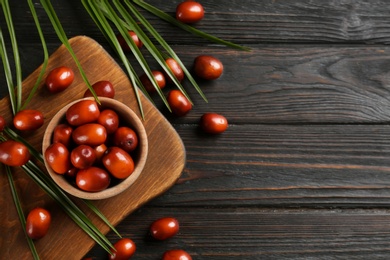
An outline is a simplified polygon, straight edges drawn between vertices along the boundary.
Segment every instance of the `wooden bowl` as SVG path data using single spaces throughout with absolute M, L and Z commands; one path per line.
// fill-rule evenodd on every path
M 100 110 L 107 108 L 116 111 L 120 119 L 121 125 L 129 126 L 137 133 L 139 142 L 133 158 L 134 162 L 134 170 L 130 176 L 122 180 L 115 180 L 115 184 L 111 184 L 107 189 L 96 192 L 91 192 L 83 191 L 73 184 L 62 175 L 53 171 L 44 157 L 44 162 L 47 170 L 54 182 L 66 192 L 76 197 L 84 199 L 96 200 L 105 199 L 119 194 L 130 187 L 138 178 L 144 168 L 148 152 L 148 141 L 146 132 L 143 123 L 133 111 L 126 105 L 114 99 L 102 97 L 99 97 L 100 103 Z M 65 115 L 69 107 L 75 103 L 85 99 L 94 99 L 92 98 L 83 98 L 70 103 L 58 111 L 48 124 L 43 137 L 42 152 L 44 153 L 48 147 L 52 144 L 52 138 L 55 127 L 59 124 L 66 122 Z

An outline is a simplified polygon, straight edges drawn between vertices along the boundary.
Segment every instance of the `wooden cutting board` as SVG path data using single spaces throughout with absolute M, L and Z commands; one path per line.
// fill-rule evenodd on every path
M 149 149 L 146 165 L 142 173 L 135 183 L 122 194 L 108 199 L 94 202 L 98 207 L 115 226 L 117 224 L 133 211 L 170 188 L 180 176 L 185 164 L 185 149 L 180 138 L 174 129 L 165 118 L 141 93 L 142 103 L 145 114 L 144 124 L 148 135 Z M 26 215 L 33 208 L 38 206 L 47 208 L 52 214 L 52 223 L 48 234 L 43 238 L 34 242 L 41 259 L 80 259 L 93 247 L 94 242 L 44 193 L 40 189 L 20 168 L 13 169 L 17 188 Z M 78 36 L 69 40 L 91 84 L 100 80 L 110 80 L 116 88 L 116 99 L 126 104 L 140 116 L 133 88 L 126 75 L 119 66 L 97 42 L 85 36 Z M 45 125 L 36 131 L 23 135 L 37 150 L 41 151 L 41 144 L 44 131 L 49 121 L 58 110 L 69 102 L 82 97 L 84 92 L 87 88 L 80 75 L 75 63 L 64 46 L 62 46 L 50 56 L 46 74 L 53 68 L 64 65 L 71 67 L 75 72 L 75 79 L 73 84 L 62 93 L 50 94 L 42 83 L 33 99 L 27 108 L 41 110 L 45 116 Z M 0 177 L 0 259 L 31 259 L 30 251 L 23 233 L 11 195 L 9 184 L 2 167 Z M 24 100 L 35 82 L 40 70 L 39 68 L 23 81 Z M 1 114 L 5 117 L 9 124 L 12 120 L 10 107 L 8 99 L 2 99 L 0 103 Z M 104 233 L 108 233 L 109 229 L 86 208 L 87 214 Z

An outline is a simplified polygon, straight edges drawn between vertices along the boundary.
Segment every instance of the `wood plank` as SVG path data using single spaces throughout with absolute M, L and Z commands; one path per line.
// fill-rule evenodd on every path
M 342 124 L 349 123 L 387 123 L 390 118 L 390 96 L 389 63 L 390 47 L 333 47 L 289 46 L 264 48 L 256 47 L 250 53 L 214 48 L 198 48 L 194 46 L 180 49 L 178 53 L 184 60 L 187 67 L 191 68 L 193 60 L 198 54 L 210 54 L 219 58 L 225 65 L 225 71 L 221 78 L 211 82 L 200 81 L 199 83 L 210 102 L 205 103 L 187 82 L 185 83 L 195 104 L 194 110 L 184 118 L 177 118 L 164 114 L 174 123 L 195 123 L 202 113 L 209 111 L 219 112 L 228 116 L 231 121 L 238 124 L 275 123 L 273 124 L 322 123 Z
M 117 227 L 125 231 L 135 242 L 137 246 L 137 251 L 134 256 L 137 259 L 159 259 L 165 250 L 175 248 L 181 248 L 189 252 L 194 259 L 321 259 L 349 259 L 353 256 L 364 259 L 386 259 L 389 253 L 390 239 L 390 230 L 389 211 L 376 209 L 366 210 L 338 210 L 294 209 L 234 208 L 192 208 L 184 210 L 180 208 L 157 208 L 145 207 L 127 218 Z M 166 241 L 152 241 L 147 239 L 148 228 L 152 221 L 162 216 L 174 216 L 180 221 L 180 232 L 174 237 Z M 105 255 L 96 246 L 88 255 Z M 114 241 L 118 239 L 111 233 L 108 237 Z
M 386 69 L 389 65 L 390 49 L 386 46 L 361 46 L 349 47 L 345 46 L 327 47 L 323 45 L 259 45 L 257 40 L 257 45 L 252 45 L 253 51 L 248 53 L 217 47 L 179 45 L 174 47 L 187 66 L 191 68 L 193 60 L 199 54 L 211 54 L 221 59 L 226 66 L 224 76 L 215 82 L 199 82 L 209 100 L 207 104 L 194 92 L 187 81 L 185 84 L 189 90 L 197 108 L 196 112 L 189 114 L 185 119 L 175 120 L 174 123 L 193 123 L 198 120 L 199 114 L 208 110 L 228 114 L 231 120 L 237 123 L 245 123 L 249 119 L 254 123 L 379 123 L 389 122 L 389 75 Z M 55 6 L 63 14 L 67 13 L 72 15 L 64 15 L 64 22 L 72 28 L 79 23 L 83 26 L 69 32 L 77 34 L 86 29 L 97 37 L 109 49 L 107 44 L 93 28 L 94 24 L 82 15 L 83 7 L 74 3 Z M 279 2 L 264 2 L 249 1 L 254 10 L 266 9 L 270 11 L 274 5 L 279 6 L 274 12 L 308 12 L 313 8 L 325 8 L 326 3 L 317 1 L 311 2 L 310 8 L 301 3 Z M 351 4 L 351 8 L 362 13 L 366 12 L 379 17 L 383 21 L 380 9 L 387 10 L 382 1 L 374 1 L 371 8 L 365 8 L 363 4 Z M 20 44 L 23 53 L 36 53 L 38 58 L 42 52 L 34 39 L 21 38 Z M 30 55 L 22 55 L 22 64 L 26 64 L 24 68 L 24 75 L 28 75 L 40 61 L 31 61 Z M 250 9 L 247 5 L 233 1 L 230 6 L 231 10 Z M 18 27 L 22 36 L 25 30 L 35 30 L 23 20 L 23 26 Z M 338 6 L 329 4 L 328 8 L 339 9 L 340 12 L 347 9 L 348 5 Z M 218 6 L 227 12 L 220 1 L 210 4 L 214 9 Z M 151 68 L 158 69 L 155 63 L 151 62 Z M 54 37 L 49 35 L 50 42 L 55 42 Z M 166 35 L 167 39 L 176 38 L 171 35 Z M 16 14 L 23 16 L 19 8 Z M 173 1 L 169 4 L 164 4 L 166 10 Z M 161 108 L 161 101 L 157 98 L 158 104 Z M 74 13 L 69 11 L 75 7 Z M 233 29 L 228 29 L 229 35 Z M 150 60 L 150 54 L 145 57 Z M 6 94 L 4 87 L 2 95 Z M 166 113 L 168 119 L 173 119 Z M 227 24 L 224 28 L 231 28 Z M 327 14 L 333 13 L 323 11 Z
M 386 125 L 309 125 L 305 126 L 295 125 L 233 125 L 223 134 L 217 137 L 204 135 L 197 131 L 197 125 L 174 125 L 186 146 L 187 156 L 187 163 L 183 173 L 177 184 L 169 190 L 167 194 L 149 203 L 154 206 L 208 206 L 212 207 L 231 206 L 302 207 L 389 207 L 390 189 L 390 127 Z
M 388 16 L 390 9 L 387 0 L 376 0 L 367 2 L 359 1 L 323 1 L 319 0 L 309 1 L 298 1 L 250 0 L 233 0 L 228 3 L 222 0 L 202 2 L 206 12 L 203 20 L 197 23 L 196 27 L 222 38 L 244 44 L 263 43 L 343 43 L 367 43 L 388 44 L 390 40 L 390 32 L 386 28 L 390 28 L 390 20 Z M 169 26 L 163 25 L 155 18 L 152 23 L 174 44 L 194 44 L 194 38 L 185 33 L 178 33 Z M 174 0 L 164 1 L 148 1 L 173 16 L 178 2 Z M 205 42 L 201 40 L 197 44 L 204 44 Z
M 195 123 L 202 113 L 209 111 L 217 112 L 227 115 L 232 122 L 241 124 L 246 123 L 284 123 L 288 124 L 293 123 L 387 123 L 390 119 L 390 77 L 387 69 L 390 65 L 390 47 L 357 46 L 353 47 L 322 47 L 302 45 L 293 47 L 287 46 L 267 47 L 255 46 L 251 53 L 216 47 L 207 47 L 201 48 L 196 46 L 178 47 L 177 52 L 189 70 L 195 57 L 201 54 L 209 54 L 218 57 L 225 65 L 225 71 L 221 78 L 210 82 L 198 80 L 199 84 L 208 98 L 208 104 L 201 98 L 187 80 L 183 83 L 194 102 L 194 109 L 185 118 L 176 118 L 170 115 L 158 96 L 153 96 L 157 106 L 172 123 Z M 161 68 L 147 55 L 152 70 Z M 26 52 L 34 52 L 37 48 L 28 48 Z M 24 64 L 28 64 L 28 55 L 23 60 Z M 163 90 L 167 93 L 172 87 L 167 87 Z M 26 72 L 32 70 L 31 66 L 26 68 Z M 141 74 L 140 68 L 136 66 L 136 70 Z
M 315 0 L 311 1 L 233 0 L 226 4 L 225 0 L 203 1 L 202 3 L 206 11 L 204 19 L 194 25 L 198 28 L 222 38 L 244 44 L 273 43 L 271 44 L 288 43 L 350 43 L 390 44 L 390 20 L 389 16 L 390 8 L 386 0 L 375 0 L 367 2 L 359 1 L 327 1 Z M 60 19 L 65 26 L 64 28 L 69 37 L 86 34 L 97 36 L 100 43 L 105 40 L 89 16 L 80 2 L 72 1 L 65 3 L 53 1 L 53 5 Z M 21 43 L 30 44 L 39 43 L 39 38 L 30 33 L 36 30 L 29 13 L 27 3 L 22 3 L 12 0 L 10 4 L 13 11 L 18 31 L 20 31 Z M 201 45 L 209 43 L 208 42 L 181 31 L 153 16 L 143 12 L 160 33 L 172 44 Z M 162 1 L 147 1 L 173 16 L 178 2 L 177 0 Z M 37 11 L 44 29 L 52 27 L 42 8 L 37 4 Z M 50 41 L 54 41 L 56 37 L 53 30 L 45 30 L 45 33 Z

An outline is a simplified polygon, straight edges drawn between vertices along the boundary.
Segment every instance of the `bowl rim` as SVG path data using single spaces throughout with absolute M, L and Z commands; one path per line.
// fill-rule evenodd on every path
M 118 195 L 130 187 L 138 178 L 143 170 L 144 166 L 145 166 L 148 152 L 148 140 L 146 130 L 141 120 L 135 112 L 131 108 L 120 101 L 112 98 L 102 97 L 98 97 L 100 103 L 99 107 L 112 109 L 118 113 L 119 117 L 128 122 L 133 129 L 137 133 L 139 141 L 138 145 L 139 153 L 135 162 L 135 168 L 131 175 L 121 181 L 117 184 L 101 191 L 95 192 L 90 192 L 84 191 L 76 187 L 66 180 L 62 174 L 55 173 L 48 164 L 44 155 L 43 157 L 45 166 L 50 176 L 59 187 L 66 192 L 76 197 L 84 199 L 97 200 L 109 198 Z M 46 128 L 43 136 L 42 145 L 42 153 L 44 154 L 46 150 L 51 144 L 52 136 L 55 126 L 59 124 L 63 119 L 68 108 L 74 104 L 83 100 L 95 100 L 94 97 L 87 97 L 75 100 L 60 109 L 52 118 Z

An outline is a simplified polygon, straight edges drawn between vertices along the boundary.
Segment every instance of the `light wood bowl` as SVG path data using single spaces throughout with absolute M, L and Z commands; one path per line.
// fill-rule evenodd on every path
M 101 110 L 105 108 L 109 108 L 117 112 L 121 121 L 121 125 L 125 125 L 130 127 L 137 133 L 139 141 L 135 156 L 132 156 L 135 165 L 133 173 L 128 177 L 111 186 L 104 190 L 97 192 L 87 192 L 78 188 L 67 180 L 63 175 L 55 173 L 47 163 L 44 157 L 44 161 L 47 171 L 56 184 L 66 192 L 76 197 L 84 199 L 97 200 L 109 198 L 117 195 L 129 188 L 137 179 L 140 175 L 145 165 L 148 152 L 148 138 L 144 126 L 142 122 L 132 109 L 121 102 L 111 98 L 99 97 Z M 43 137 L 42 150 L 44 152 L 52 142 L 52 137 L 54 129 L 58 124 L 65 122 L 65 113 L 70 106 L 83 99 L 79 99 L 68 104 L 58 111 L 49 123 L 46 129 Z M 85 99 L 94 99 L 92 98 L 82 98 Z

